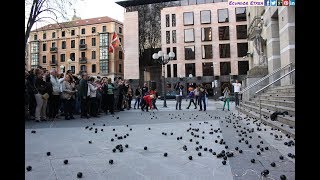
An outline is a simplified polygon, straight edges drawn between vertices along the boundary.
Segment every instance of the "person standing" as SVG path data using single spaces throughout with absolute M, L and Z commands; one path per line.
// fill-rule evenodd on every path
M 144 86 L 142 88 L 142 97 L 146 95 L 147 94 L 149 90 L 148 91 L 147 83 L 144 83 Z
M 123 104 L 124 92 L 124 88 L 125 84 L 124 86 L 124 80 L 123 82 L 121 77 L 117 78 L 119 79 L 118 84 L 119 85 L 118 88 L 118 92 L 119 92 L 118 96 L 117 109 L 120 111 L 124 111 Z
M 89 98 L 90 96 L 89 102 L 90 106 L 89 106 L 90 111 L 89 112 L 90 116 L 94 117 L 98 117 L 98 113 L 97 98 L 96 99 L 97 94 L 97 90 L 98 88 L 95 82 L 94 83 L 95 79 L 94 77 L 90 77 L 89 81 L 88 86 L 90 90 L 90 94 Z
M 238 106 L 239 106 L 239 94 L 241 87 L 241 83 L 238 82 L 238 80 L 236 80 L 236 83 L 232 83 L 233 87 L 234 87 L 235 101 L 235 105 Z
M 202 111 L 202 102 L 203 104 L 203 111 L 206 111 L 206 99 L 205 101 L 206 95 L 207 93 L 205 87 L 204 89 L 203 85 L 200 85 L 199 92 L 199 102 L 200 110 L 198 111 Z
M 228 87 L 225 87 L 224 91 L 223 89 L 224 97 L 224 101 L 223 110 L 222 108 L 223 112 L 226 104 L 227 102 L 228 110 L 229 112 L 230 110 L 229 106 L 230 98 L 230 91 Z
M 108 109 L 109 111 L 113 116 L 114 112 L 114 106 L 115 100 L 114 91 L 115 87 L 114 89 L 114 85 L 115 84 L 111 83 L 111 78 L 108 78 L 107 80 L 107 84 L 105 84 L 106 88 L 104 89 L 107 89 L 106 96 L 106 114 L 108 114 Z
M 72 84 L 71 76 L 69 75 L 65 75 L 64 82 L 63 80 L 62 87 L 62 98 L 64 102 L 64 112 L 65 120 L 67 120 L 74 119 L 73 115 L 72 100 L 73 95 L 74 97 L 75 92 L 75 88 L 73 82 Z
M 52 87 L 52 94 L 49 98 L 49 104 L 50 102 L 49 109 L 49 118 L 51 119 L 58 118 L 59 107 L 60 93 L 61 93 L 59 80 L 57 76 L 58 76 L 57 70 L 56 69 L 52 69 L 50 73 L 50 80 Z
M 45 121 L 46 121 L 46 113 L 48 97 L 48 89 L 47 84 L 44 80 L 43 75 L 43 71 L 40 69 L 36 69 L 35 72 L 36 79 L 35 80 L 35 87 L 36 91 L 37 91 L 35 95 L 36 103 L 35 118 L 36 122 Z
M 134 109 L 136 109 L 136 105 L 137 105 L 137 109 L 139 109 L 141 96 L 141 90 L 140 86 L 138 86 L 135 91 L 135 96 L 136 96 L 134 105 Z
M 176 96 L 176 110 L 178 110 L 178 106 L 179 106 L 179 110 L 183 110 L 181 108 L 181 104 L 183 93 L 183 87 L 184 89 L 183 85 L 179 84 L 181 83 L 179 81 L 177 85 L 176 83 L 175 89 L 177 93 Z
M 188 95 L 188 97 L 190 100 L 188 107 L 185 109 L 189 109 L 189 108 L 192 102 L 194 104 L 195 108 L 193 109 L 197 109 L 197 106 L 194 100 L 195 96 L 195 95 L 194 91 L 196 90 L 191 90 L 190 88 L 190 91 Z
M 152 107 L 152 100 L 154 97 L 154 95 L 146 95 L 142 97 L 144 98 L 143 99 L 141 103 L 141 110 L 144 111 L 145 106 L 146 108 L 146 112 L 148 112 L 148 107 L 149 107 L 151 111 Z
M 79 88 L 79 92 L 80 90 L 79 94 L 81 102 L 81 118 L 85 117 L 86 118 L 90 118 L 90 116 L 88 114 L 88 78 L 87 73 L 83 72 L 85 73 L 82 73 L 82 77 L 79 83 L 80 87 Z

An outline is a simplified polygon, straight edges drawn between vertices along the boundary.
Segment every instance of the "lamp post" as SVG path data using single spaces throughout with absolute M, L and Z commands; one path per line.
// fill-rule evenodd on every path
M 71 70 L 71 64 L 72 60 L 70 59 L 67 60 L 68 64 L 68 70 Z
M 162 93 L 164 98 L 164 102 L 163 107 L 167 107 L 166 100 L 166 86 L 165 88 L 166 84 L 165 71 L 165 65 L 171 60 L 175 57 L 175 53 L 174 52 L 170 52 L 169 55 L 165 54 L 161 51 L 157 52 L 159 53 L 154 53 L 152 56 L 152 58 L 162 65 L 162 72 L 163 82 Z

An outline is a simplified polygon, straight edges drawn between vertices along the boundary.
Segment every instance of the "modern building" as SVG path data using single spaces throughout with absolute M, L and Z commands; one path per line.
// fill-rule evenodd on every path
M 117 20 L 107 17 L 97 17 L 99 18 L 84 19 L 76 18 L 72 21 L 58 24 L 50 24 L 35 30 L 30 33 L 29 44 L 30 49 L 29 58 L 30 67 L 32 68 L 40 66 L 49 70 L 53 68 L 63 71 L 69 69 L 77 74 L 81 71 L 86 71 L 89 75 L 98 76 L 107 76 L 111 78 L 118 77 L 123 77 L 123 64 L 124 55 L 121 47 L 116 48 L 114 52 L 110 53 L 108 49 L 114 32 L 116 32 L 120 42 L 123 42 L 123 24 Z
M 165 67 L 166 86 L 168 90 L 172 89 L 176 83 L 180 81 L 187 86 L 189 83 L 204 84 L 209 91 L 209 94 L 219 96 L 222 88 L 227 85 L 230 86 L 230 81 L 234 79 L 241 79 L 245 77 L 249 67 L 247 52 L 248 52 L 247 30 L 246 7 L 241 7 L 237 8 L 229 6 L 226 0 L 213 1 L 199 0 L 163 1 L 148 1 L 122 1 L 116 2 L 126 8 L 124 24 L 124 29 L 126 53 L 126 60 L 124 77 L 131 77 L 131 79 L 142 79 L 146 81 L 152 81 L 152 74 L 157 72 L 157 76 L 161 77 L 161 70 L 161 66 L 157 66 L 160 71 L 149 70 L 141 65 L 141 59 L 148 59 L 155 64 L 157 64 L 152 58 L 152 54 L 156 53 L 160 50 L 167 54 L 171 51 L 175 53 L 175 58 L 168 63 Z M 156 29 L 156 23 L 160 23 L 159 36 L 150 36 L 159 38 L 160 43 L 152 47 L 148 57 L 141 58 L 140 48 L 139 43 L 141 43 L 141 24 L 147 20 L 141 22 L 140 18 L 145 19 L 150 16 L 141 13 L 141 8 L 148 14 L 147 10 L 154 14 L 153 18 L 155 22 L 150 21 L 153 26 L 146 26 L 151 29 Z M 159 80 L 159 87 L 162 84 Z M 216 84 L 214 89 L 212 84 Z M 159 10 L 159 18 L 157 15 Z

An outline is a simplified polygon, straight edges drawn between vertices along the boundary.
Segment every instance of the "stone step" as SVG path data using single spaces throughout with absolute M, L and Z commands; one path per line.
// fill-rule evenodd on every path
M 281 100 L 279 101 L 283 100 L 287 101 L 291 101 L 295 102 L 295 96 L 269 96 L 264 94 L 260 96 L 262 101 L 262 99 L 273 100 Z
M 275 100 L 261 99 L 261 103 L 265 104 L 269 104 L 273 105 L 282 106 L 286 107 L 295 108 L 295 102 L 293 101 L 279 100 Z M 259 103 L 259 98 L 252 100 L 255 101 L 257 103 Z
M 274 97 L 285 96 L 295 96 L 295 92 L 267 92 L 259 95 L 262 95 L 270 97 Z M 256 98 L 260 96 L 258 95 L 257 97 L 257 95 L 253 95 L 253 98 Z
M 291 92 L 295 93 L 295 89 L 271 89 L 267 91 L 267 93 L 270 92 L 275 93 L 273 92 L 280 93 L 287 92 Z
M 295 127 L 295 116 L 293 115 L 288 115 L 282 116 L 284 115 L 278 115 L 276 120 L 284 124 Z M 259 106 L 258 106 L 247 104 L 240 103 L 240 108 L 243 108 L 249 110 L 247 111 L 252 111 L 258 114 L 259 114 Z M 270 116 L 271 114 L 275 112 L 276 111 L 272 111 L 265 109 L 267 108 L 262 108 L 261 110 L 261 114 L 267 116 L 270 121 L 271 121 Z
M 267 119 L 263 117 L 262 116 L 261 121 L 274 128 L 278 129 L 283 132 L 283 133 L 288 134 L 294 138 L 295 138 L 295 129 L 293 128 L 289 128 L 291 127 L 287 125 L 277 121 L 272 121 L 269 119 Z M 254 117 L 258 119 L 259 119 L 259 114 L 254 111 L 248 111 L 247 109 L 243 108 L 239 108 L 239 106 L 237 106 L 236 109 L 245 114 L 249 116 L 250 117 Z
M 295 89 L 295 85 L 287 85 L 283 86 L 278 86 L 271 89 L 273 89 L 277 90 L 278 89 Z
M 268 110 L 270 114 L 274 112 L 275 111 L 288 111 L 288 114 L 294 116 L 295 116 L 295 108 L 293 108 L 282 106 L 273 105 L 271 104 L 261 103 L 261 107 Z M 250 101 L 245 101 L 242 103 L 247 104 L 257 107 L 258 108 L 259 108 L 259 104 L 258 102 Z

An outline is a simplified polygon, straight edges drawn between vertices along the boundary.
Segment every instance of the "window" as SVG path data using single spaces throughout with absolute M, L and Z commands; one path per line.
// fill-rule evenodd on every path
M 62 31 L 62 37 L 65 37 L 65 31 Z
M 202 45 L 202 59 L 212 59 L 213 55 L 212 52 L 212 45 Z
M 123 59 L 123 55 L 122 51 L 119 51 L 119 59 Z
M 177 64 L 173 64 L 173 77 L 177 77 Z
M 194 29 L 193 28 L 191 29 L 185 29 L 184 32 L 184 41 L 187 42 L 194 42 Z
M 56 34 L 55 32 L 52 32 L 52 38 L 55 38 Z
M 185 65 L 185 77 L 189 77 L 189 74 L 192 74 L 194 78 L 196 73 L 195 72 L 195 63 L 188 63 L 186 64 Z
M 172 43 L 176 43 L 176 30 L 172 30 Z
M 184 25 L 193 25 L 194 23 L 193 12 L 185 12 L 184 15 Z
M 102 32 L 106 32 L 106 26 L 103 26 L 102 28 Z
M 247 61 L 238 61 L 238 74 L 241 75 L 246 75 L 248 70 L 249 70 L 249 62 Z
M 209 10 L 204 10 L 206 11 L 201 11 L 200 14 L 201 20 L 201 24 L 210 24 L 211 22 L 211 11 Z
M 189 0 L 189 5 L 193 5 L 197 4 L 197 0 Z
M 100 60 L 100 73 L 108 73 L 108 61 L 106 60 Z
M 34 35 L 34 40 L 37 40 L 37 34 Z
M 96 27 L 92 27 L 92 33 L 95 33 L 96 31 Z
M 230 62 L 220 62 L 220 71 L 221 75 L 229 75 L 231 72 L 231 67 Z
M 61 62 L 65 62 L 65 54 L 61 54 L 60 56 L 60 60 Z
M 221 58 L 230 58 L 230 44 L 219 44 L 220 59 Z
M 75 74 L 75 66 L 71 66 L 72 75 L 73 74 Z
M 166 44 L 170 44 L 170 31 L 166 31 Z
M 42 59 L 42 63 L 46 63 L 46 56 L 43 56 Z
M 82 58 L 86 57 L 86 53 L 85 52 L 81 52 L 81 56 Z
M 203 76 L 213 76 L 214 75 L 213 70 L 213 63 L 211 62 L 209 63 L 202 63 L 202 66 Z
M 173 60 L 177 60 L 177 48 L 175 47 L 173 47 L 173 51 L 175 54 L 175 58 L 174 56 Z
M 167 77 L 171 77 L 171 68 L 170 64 L 167 64 Z
M 52 59 L 51 63 L 54 64 L 56 64 L 56 56 L 54 55 L 52 55 Z
M 81 34 L 85 34 L 85 28 L 82 28 L 81 30 Z
M 195 46 L 186 46 L 185 49 L 185 60 L 194 60 L 195 58 Z
M 219 40 L 230 40 L 229 31 L 229 26 L 220 26 L 219 29 Z
M 204 41 L 212 41 L 212 28 L 210 27 L 204 27 L 206 28 L 201 28 L 201 40 Z
M 55 48 L 56 47 L 56 43 L 54 42 L 52 42 L 52 48 Z
M 167 14 L 165 15 L 166 19 L 166 27 L 170 27 L 170 18 L 169 14 Z
M 73 61 L 75 61 L 75 53 L 70 53 L 70 59 Z
M 92 43 L 91 44 L 92 46 L 96 46 L 96 38 L 92 38 Z
M 236 22 L 245 21 L 246 21 L 246 7 L 240 7 L 236 8 Z
M 92 51 L 92 55 L 91 59 L 96 59 L 96 51 Z
M 172 14 L 172 27 L 176 27 L 176 15 L 174 14 Z
M 44 43 L 43 46 L 43 51 L 46 51 L 46 43 Z
M 227 10 L 227 8 L 225 9 L 218 9 L 218 22 L 220 23 L 229 22 L 228 8 Z
M 92 73 L 96 73 L 96 64 L 92 64 L 91 70 L 92 69 L 91 71 Z
M 46 39 L 46 33 L 43 33 L 43 39 Z
M 243 57 L 247 55 L 248 49 L 248 43 L 237 43 L 238 58 L 239 57 Z
M 75 34 L 75 30 L 71 30 L 71 36 L 74 36 Z
M 66 41 L 62 41 L 62 49 L 66 49 Z
M 102 34 L 100 34 L 100 46 L 108 46 L 108 34 L 106 33 Z
M 81 45 L 85 44 L 85 39 L 80 39 L 80 45 Z
M 121 37 L 118 37 L 119 39 L 120 44 L 122 42 L 122 38 Z
M 170 47 L 167 47 L 166 50 L 166 54 L 169 54 L 170 52 Z
M 204 4 L 205 2 L 205 0 L 197 0 L 197 4 Z
M 75 40 L 71 40 L 71 48 L 75 48 Z
M 31 45 L 31 53 L 38 53 L 39 51 L 39 43 L 37 42 L 32 42 Z
M 86 71 L 86 65 L 81 65 L 80 68 L 81 71 Z
M 38 54 L 31 54 L 31 66 L 33 66 L 33 67 L 38 65 L 39 63 L 39 58 Z
M 122 64 L 119 64 L 119 73 L 122 73 Z
M 119 27 L 119 34 L 122 34 L 122 27 Z
M 247 25 L 237 25 L 236 27 L 237 35 L 237 39 L 246 39 L 247 37 Z
M 108 58 L 108 48 L 106 47 L 101 47 L 100 50 L 100 59 L 104 59 L 107 60 Z

